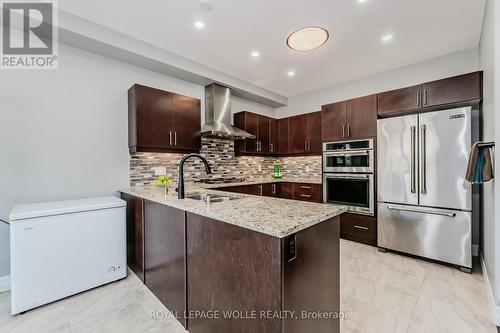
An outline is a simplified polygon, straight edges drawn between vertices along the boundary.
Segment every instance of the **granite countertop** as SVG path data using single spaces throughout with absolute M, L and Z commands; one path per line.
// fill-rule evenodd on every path
M 186 184 L 186 196 L 196 192 L 222 194 L 238 198 L 227 202 L 215 202 L 208 204 L 206 202 L 190 199 L 179 200 L 173 186 L 171 186 L 167 195 L 163 193 L 163 188 L 155 185 L 149 185 L 123 188 L 119 191 L 203 216 L 249 229 L 276 237 L 282 238 L 346 212 L 346 208 L 340 205 L 313 203 L 284 199 L 218 191 L 212 186 L 232 186 L 230 184 L 204 185 L 203 184 Z M 244 185 L 250 183 L 244 182 L 236 185 Z M 256 180 L 253 184 L 263 183 Z M 300 182 L 306 182 L 302 177 Z

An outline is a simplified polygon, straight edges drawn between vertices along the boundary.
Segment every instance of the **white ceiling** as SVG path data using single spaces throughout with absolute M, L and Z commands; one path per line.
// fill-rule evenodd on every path
M 126 0 L 66 0 L 58 2 L 61 9 L 113 29 L 283 95 L 292 96 L 457 51 L 477 46 L 480 39 L 485 0 L 367 0 L 363 3 L 352 0 L 211 0 L 215 8 L 210 12 L 201 11 L 198 0 L 152 0 L 148 1 Z M 331 34 L 330 39 L 323 47 L 307 53 L 292 51 L 286 47 L 285 40 L 289 33 L 302 27 L 312 25 L 326 27 Z M 387 33 L 394 34 L 394 40 L 384 45 L 380 39 Z M 205 28 L 200 30 L 193 26 L 198 19 L 205 23 Z M 251 50 L 258 50 L 261 56 L 256 59 L 250 56 Z M 287 70 L 295 70 L 296 76 L 291 79 L 286 76 Z

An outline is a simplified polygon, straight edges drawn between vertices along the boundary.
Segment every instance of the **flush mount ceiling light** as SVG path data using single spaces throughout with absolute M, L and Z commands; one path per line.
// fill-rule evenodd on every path
M 204 24 L 202 21 L 196 21 L 194 24 L 196 28 L 200 29 L 204 28 L 205 25 Z
M 289 47 L 294 50 L 301 51 L 310 51 L 320 47 L 328 40 L 329 34 L 327 30 L 323 28 L 319 27 L 306 27 L 298 30 L 289 35 L 286 42 Z
M 393 40 L 393 35 L 391 34 L 387 34 L 383 36 L 381 40 L 383 41 L 381 42 L 387 43 Z

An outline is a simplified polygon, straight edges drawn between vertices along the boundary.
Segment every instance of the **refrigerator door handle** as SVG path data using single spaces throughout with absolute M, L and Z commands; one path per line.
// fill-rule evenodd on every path
M 421 194 L 427 194 L 427 176 L 426 163 L 427 165 L 426 156 L 426 125 L 421 125 L 421 144 L 420 149 L 421 155 L 420 159 L 421 163 L 420 170 L 421 175 L 420 176 L 421 189 L 420 190 Z
M 410 169 L 411 177 L 411 193 L 416 193 L 416 177 L 415 173 L 416 167 L 416 155 L 415 157 L 416 149 L 416 126 L 411 126 L 411 171 Z
M 432 210 L 421 210 L 409 208 L 405 208 L 392 206 L 387 206 L 387 210 L 401 211 L 417 213 L 426 214 L 436 215 L 450 217 L 456 217 L 456 213 L 452 212 L 448 212 Z

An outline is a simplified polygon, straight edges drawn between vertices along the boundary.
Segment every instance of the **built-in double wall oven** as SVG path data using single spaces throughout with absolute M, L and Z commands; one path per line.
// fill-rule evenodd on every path
M 333 142 L 323 143 L 323 197 L 325 203 L 332 203 L 346 205 L 349 212 L 373 216 L 375 211 L 374 190 L 374 167 L 375 161 L 373 145 L 373 139 Z

